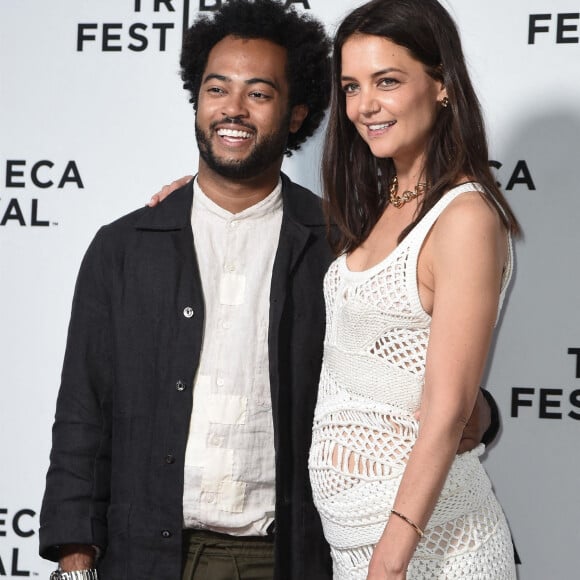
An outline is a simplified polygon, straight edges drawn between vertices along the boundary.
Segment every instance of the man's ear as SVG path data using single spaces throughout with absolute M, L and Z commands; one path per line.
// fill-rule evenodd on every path
M 291 112 L 289 129 L 291 133 L 295 133 L 299 130 L 307 116 L 309 112 L 308 106 L 304 104 L 296 105 L 292 108 Z

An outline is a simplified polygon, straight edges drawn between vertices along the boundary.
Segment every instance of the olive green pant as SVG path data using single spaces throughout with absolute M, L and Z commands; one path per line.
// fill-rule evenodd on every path
M 195 530 L 183 530 L 183 565 L 182 580 L 272 580 L 274 567 L 274 546 L 273 537 L 236 537 L 207 531 Z

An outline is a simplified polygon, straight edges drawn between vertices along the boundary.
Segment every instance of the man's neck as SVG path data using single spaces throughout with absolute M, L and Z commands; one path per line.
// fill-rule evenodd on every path
M 242 180 L 234 180 L 221 176 L 209 168 L 201 159 L 197 179 L 199 186 L 207 197 L 224 209 L 234 214 L 239 213 L 265 199 L 275 188 L 278 183 L 280 175 L 280 166 L 270 168 L 264 171 L 258 176 Z

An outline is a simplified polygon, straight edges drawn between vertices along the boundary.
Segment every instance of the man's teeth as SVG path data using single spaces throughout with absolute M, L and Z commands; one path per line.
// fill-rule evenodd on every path
M 218 129 L 217 133 L 219 136 L 226 137 L 249 139 L 252 135 L 248 132 L 240 130 L 229 129 L 221 128 L 223 129 Z

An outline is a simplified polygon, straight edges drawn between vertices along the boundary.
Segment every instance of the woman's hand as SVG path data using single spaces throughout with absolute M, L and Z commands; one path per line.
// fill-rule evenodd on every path
M 188 175 L 174 181 L 168 185 L 164 185 L 160 191 L 153 195 L 151 199 L 146 205 L 150 207 L 154 207 L 168 196 L 174 191 L 186 185 L 194 176 Z
M 386 549 L 383 546 L 381 541 L 375 547 L 369 566 L 367 580 L 406 580 L 406 567 L 401 564 L 395 564 L 389 556 Z

